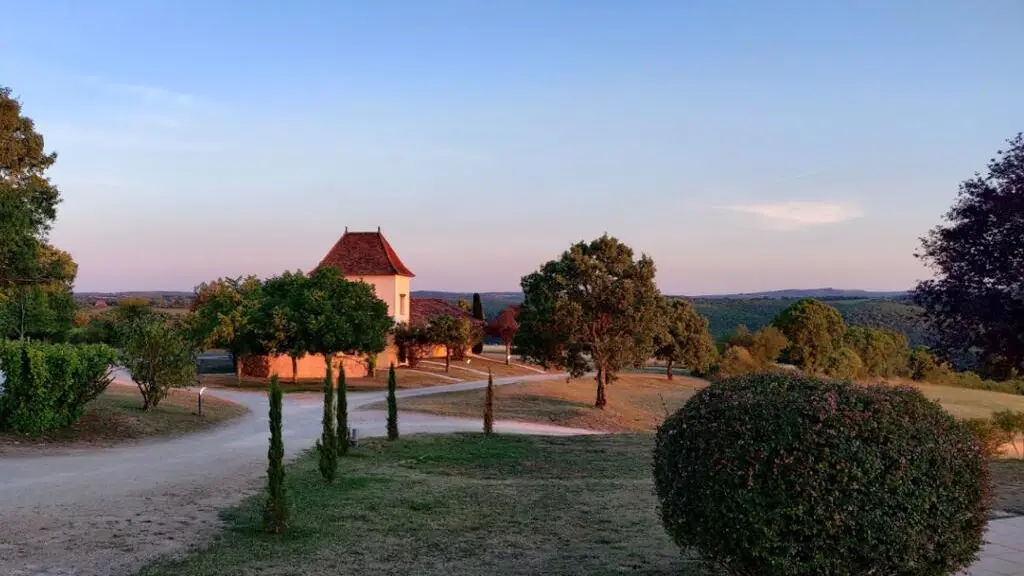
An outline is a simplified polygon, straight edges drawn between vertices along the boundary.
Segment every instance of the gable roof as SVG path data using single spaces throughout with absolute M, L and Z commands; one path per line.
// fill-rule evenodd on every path
M 414 297 L 410 299 L 410 324 L 427 324 L 432 320 L 440 316 L 452 316 L 458 318 L 465 318 L 475 325 L 482 325 L 483 322 L 462 309 L 440 298 L 416 298 Z
M 343 276 L 373 276 L 380 275 L 387 276 L 394 275 L 410 277 L 416 276 L 405 265 L 380 231 L 374 232 L 349 232 L 344 233 L 318 265 L 317 268 L 328 266 L 336 268 Z

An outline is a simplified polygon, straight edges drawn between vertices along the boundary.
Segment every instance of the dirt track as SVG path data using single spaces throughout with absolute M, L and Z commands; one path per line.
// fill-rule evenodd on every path
M 238 421 L 211 431 L 177 438 L 80 453 L 29 457 L 0 458 L 0 568 L 5 575 L 94 575 L 131 574 L 156 556 L 184 551 L 209 539 L 220 527 L 218 511 L 260 488 L 267 447 L 267 406 L 264 394 L 216 391 L 219 396 L 245 404 L 252 412 Z M 284 401 L 284 440 L 289 457 L 311 447 L 320 433 L 321 399 L 317 394 L 287 394 Z M 383 399 L 383 393 L 354 393 L 349 395 L 351 425 L 363 436 L 379 436 L 385 434 L 385 413 L 357 408 Z M 404 412 L 399 421 L 404 434 L 480 430 L 480 421 L 434 417 Z M 512 433 L 568 434 L 577 432 L 570 429 L 518 423 L 498 423 L 497 430 Z M 415 396 L 484 386 L 483 381 L 403 391 L 398 396 Z M 540 375 L 496 380 L 500 384 L 561 376 Z

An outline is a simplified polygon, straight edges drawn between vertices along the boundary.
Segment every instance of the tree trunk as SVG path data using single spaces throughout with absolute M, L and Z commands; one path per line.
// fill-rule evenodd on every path
M 22 285 L 18 290 L 19 294 L 20 310 L 19 335 L 19 341 L 25 341 L 27 306 L 27 289 Z
M 606 372 L 603 368 L 599 367 L 597 373 L 597 399 L 596 397 L 595 407 L 603 410 L 606 406 L 607 402 L 605 391 Z
M 450 348 L 446 346 L 445 369 L 445 373 L 449 373 L 450 370 L 450 366 L 451 352 Z
M 510 365 L 511 353 L 511 343 L 507 343 L 505 344 L 506 354 L 506 365 Z
M 291 356 L 292 370 L 293 371 L 292 376 L 292 383 L 297 384 L 297 356 Z
M 240 359 L 239 355 L 233 353 L 231 354 L 233 365 L 235 370 L 236 378 L 236 383 L 241 386 L 242 374 L 242 363 Z
M 666 371 L 668 381 L 669 380 L 673 380 L 673 364 L 672 360 L 668 360 L 667 362 L 667 366 Z

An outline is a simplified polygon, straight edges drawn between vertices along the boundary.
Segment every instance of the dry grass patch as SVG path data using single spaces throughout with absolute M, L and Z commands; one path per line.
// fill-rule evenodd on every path
M 629 373 L 620 375 L 620 379 L 607 387 L 608 405 L 605 410 L 595 409 L 596 382 L 588 378 L 566 381 L 562 379 L 506 385 L 497 388 L 495 398 L 495 419 L 537 422 L 611 432 L 628 432 L 653 431 L 664 419 L 667 413 L 678 409 L 698 390 L 707 385 L 706 381 L 693 378 L 677 377 L 671 381 L 662 376 Z M 411 410 L 446 416 L 479 417 L 483 406 L 485 391 L 481 389 L 402 399 L 399 404 L 400 410 Z
M 908 384 L 918 388 L 927 397 L 938 402 L 949 412 L 953 415 L 960 418 L 988 418 L 994 412 L 1006 409 L 1018 411 L 1024 411 L 1024 396 L 983 390 L 945 386 L 898 379 L 889 381 L 892 384 Z
M 141 410 L 141 397 L 136 387 L 115 384 L 86 406 L 84 416 L 72 427 L 38 436 L 0 434 L 0 453 L 11 455 L 44 447 L 77 448 L 108 447 L 124 442 L 152 437 L 173 436 L 195 432 L 246 414 L 248 410 L 240 404 L 211 396 L 204 397 L 203 417 L 196 416 L 197 396 L 195 391 L 174 390 L 156 407 L 147 412 Z

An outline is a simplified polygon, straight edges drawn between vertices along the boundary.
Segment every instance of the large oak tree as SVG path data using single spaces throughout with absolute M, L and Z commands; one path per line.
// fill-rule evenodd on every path
M 603 409 L 607 403 L 605 388 L 625 366 L 637 365 L 650 358 L 653 351 L 653 340 L 658 328 L 658 316 L 661 296 L 654 282 L 655 264 L 647 255 L 635 260 L 632 249 L 607 234 L 589 243 L 581 242 L 573 245 L 556 260 L 548 261 L 538 271 L 522 278 L 524 301 L 517 314 L 519 328 L 515 341 L 523 356 L 547 366 L 565 368 L 574 378 L 596 369 L 597 393 L 595 405 Z
M 938 338 L 937 349 L 951 360 L 977 358 L 976 368 L 990 377 L 1009 377 L 1024 370 L 1024 135 L 1019 134 L 989 162 L 987 174 L 979 174 L 961 183 L 957 200 L 945 216 L 946 221 L 933 229 L 922 240 L 921 250 L 915 255 L 934 271 L 934 278 L 918 283 L 914 293 L 915 301 L 925 309 L 927 318 Z

